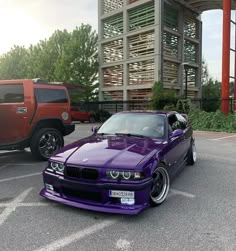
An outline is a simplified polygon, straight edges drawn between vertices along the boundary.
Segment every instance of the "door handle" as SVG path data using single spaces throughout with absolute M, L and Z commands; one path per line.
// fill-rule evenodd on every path
M 18 114 L 22 114 L 27 113 L 27 107 L 17 107 L 16 112 Z

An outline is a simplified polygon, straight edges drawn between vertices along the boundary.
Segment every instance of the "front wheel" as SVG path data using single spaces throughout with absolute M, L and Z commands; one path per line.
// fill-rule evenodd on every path
M 151 190 L 150 195 L 150 204 L 153 206 L 157 206 L 163 203 L 165 200 L 167 198 L 170 187 L 170 181 L 169 176 L 164 166 L 159 166 L 154 172 L 152 176 L 153 181 Z
M 197 159 L 197 154 L 195 142 L 196 141 L 192 140 L 191 143 L 188 153 L 187 158 L 187 165 L 194 165 Z
M 46 160 L 48 159 L 61 148 L 64 146 L 64 141 L 63 136 L 59 130 L 52 128 L 44 128 L 42 129 L 41 129 L 33 135 L 31 140 L 30 147 L 33 156 L 37 159 L 42 160 Z

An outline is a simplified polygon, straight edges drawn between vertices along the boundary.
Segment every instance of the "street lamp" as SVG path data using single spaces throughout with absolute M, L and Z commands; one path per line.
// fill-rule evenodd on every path
M 187 99 L 188 93 L 188 75 L 189 63 L 187 62 L 185 62 L 181 64 L 184 68 L 185 76 L 185 99 Z

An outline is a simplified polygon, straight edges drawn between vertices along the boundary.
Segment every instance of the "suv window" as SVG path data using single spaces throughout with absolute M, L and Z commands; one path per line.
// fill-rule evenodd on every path
M 67 94 L 66 96 L 66 91 L 61 89 L 54 89 L 40 88 L 36 88 L 34 89 L 35 93 L 36 101 L 39 103 L 67 103 L 68 101 Z
M 0 87 L 0 103 L 20 103 L 24 102 L 24 93 L 23 84 L 1 84 Z

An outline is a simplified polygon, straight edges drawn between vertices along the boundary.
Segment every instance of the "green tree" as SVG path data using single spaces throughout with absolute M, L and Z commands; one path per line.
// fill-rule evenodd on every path
M 70 38 L 66 41 L 65 50 L 57 65 L 56 72 L 56 77 L 61 80 L 65 82 L 70 82 L 83 85 L 84 89 L 84 93 L 78 94 L 78 99 L 82 100 L 87 101 L 91 100 L 94 95 L 94 91 L 99 87 L 97 82 L 98 78 L 98 48 L 97 44 L 98 42 L 98 38 L 96 32 L 92 30 L 92 26 L 83 24 L 78 28 L 78 27 L 70 34 Z
M 221 87 L 221 83 L 218 81 L 211 78 L 202 86 L 202 96 L 203 100 L 202 105 L 203 110 L 210 112 L 215 111 L 220 108 Z
M 83 24 L 78 28 L 77 26 L 71 33 L 66 30 L 60 31 L 59 30 L 55 31 L 49 39 L 42 40 L 37 45 L 31 45 L 28 49 L 18 46 L 13 47 L 7 54 L 0 56 L 0 78 L 3 79 L 30 78 L 41 78 L 50 81 L 63 82 L 79 84 L 84 86 L 84 91 L 80 93 L 73 95 L 74 101 L 89 101 L 97 98 L 98 78 L 98 37 L 96 32 L 92 30 L 92 26 Z
M 160 82 L 155 82 L 155 83 L 152 90 L 151 107 L 151 108 L 156 110 L 169 109 L 175 109 L 176 101 L 176 93 L 174 90 L 168 89 L 164 89 L 162 83 Z
M 28 70 L 29 62 L 29 55 L 28 51 L 25 47 L 19 46 L 14 46 L 9 52 L 1 56 L 0 57 L 0 79 L 19 79 L 26 78 L 28 77 L 29 69 Z
M 202 61 L 202 83 L 203 85 L 207 83 L 208 82 L 210 77 L 207 63 L 206 62 L 204 58 Z

